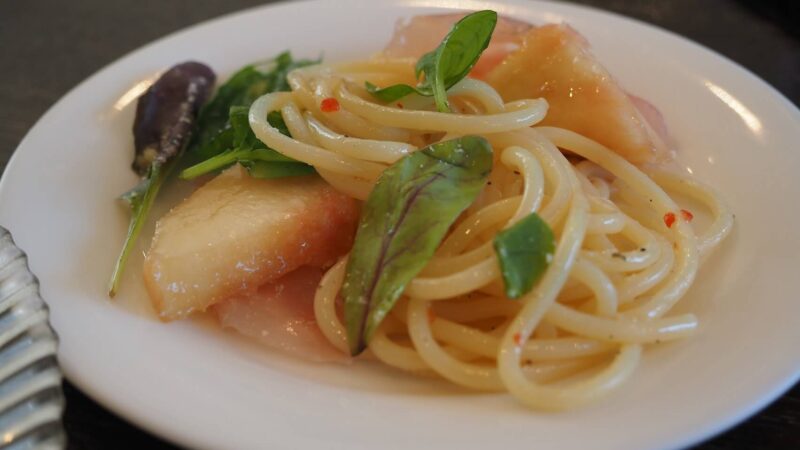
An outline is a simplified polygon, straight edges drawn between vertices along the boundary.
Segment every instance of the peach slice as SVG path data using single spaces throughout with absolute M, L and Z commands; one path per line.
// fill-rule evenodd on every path
M 195 311 L 201 311 L 226 298 L 255 292 L 259 286 L 273 281 L 302 266 L 325 267 L 350 249 L 358 219 L 358 201 L 336 191 L 317 176 L 291 177 L 267 180 L 253 178 L 239 165 L 227 170 L 203 186 L 158 221 L 155 234 L 144 264 L 144 281 L 159 317 L 166 321 L 179 319 Z
M 565 25 L 548 25 L 532 29 L 525 37 L 521 49 L 509 55 L 504 61 L 489 72 L 485 80 L 498 91 L 506 102 L 526 98 L 545 98 L 549 104 L 548 114 L 540 124 L 566 128 L 595 140 L 615 151 L 635 164 L 669 161 L 673 155 L 655 129 L 661 124 L 649 124 L 629 95 L 619 86 L 611 75 L 590 52 L 588 42 L 573 29 Z

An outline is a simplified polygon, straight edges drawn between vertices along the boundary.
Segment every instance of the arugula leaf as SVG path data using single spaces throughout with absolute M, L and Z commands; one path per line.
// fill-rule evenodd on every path
M 303 163 L 293 162 L 271 162 L 260 160 L 255 160 L 249 159 L 240 161 L 240 164 L 247 168 L 250 175 L 255 178 L 266 179 L 308 175 L 316 173 L 315 169 L 311 166 Z
M 270 74 L 271 78 L 270 81 L 272 86 L 270 92 L 277 92 L 290 91 L 290 87 L 287 78 L 288 73 L 297 68 L 320 63 L 322 58 L 315 60 L 293 60 L 291 53 L 287 51 L 280 54 L 275 58 L 276 66 L 274 70 Z
M 233 75 L 226 83 L 221 86 L 212 100 L 202 109 L 198 118 L 198 132 L 189 150 L 203 157 L 212 156 L 218 152 L 220 148 L 225 149 L 230 148 L 227 141 L 229 134 L 222 139 L 220 135 L 230 126 L 228 120 L 231 107 L 236 106 L 247 106 L 260 96 L 269 91 L 269 75 L 258 71 L 254 66 L 246 66 Z
M 152 163 L 145 176 L 138 185 L 120 197 L 127 202 L 131 210 L 131 218 L 125 242 L 115 264 L 109 286 L 109 296 L 114 297 L 118 289 L 126 263 L 143 226 L 146 224 L 149 212 L 159 192 L 161 187 L 176 163 L 177 159 L 172 159 L 163 165 L 159 162 Z
M 190 147 L 190 151 L 202 159 L 206 159 L 232 147 L 230 139 L 230 133 L 226 131 L 230 128 L 229 113 L 232 107 L 241 106 L 248 107 L 257 98 L 267 93 L 279 91 L 289 91 L 289 86 L 286 77 L 291 70 L 320 62 L 308 60 L 293 60 L 289 52 L 283 52 L 271 61 L 271 65 L 264 72 L 257 65 L 249 65 L 244 67 L 237 72 L 224 84 L 220 87 L 216 95 L 200 112 L 198 119 L 198 131 Z
M 277 129 L 280 133 L 288 137 L 291 137 L 291 135 L 281 113 L 278 111 L 273 111 L 267 114 L 267 122 L 272 126 Z M 249 118 L 248 120 L 248 127 L 249 125 Z
M 226 151 L 216 156 L 183 170 L 179 175 L 182 180 L 190 180 L 205 174 L 217 171 L 228 167 L 236 163 L 253 162 L 257 161 L 301 164 L 271 149 L 265 148 L 256 149 L 247 148 L 243 149 L 234 149 Z
M 499 260 L 507 297 L 515 299 L 529 292 L 544 273 L 551 261 L 555 250 L 555 240 L 552 230 L 544 220 L 536 213 L 531 213 L 509 228 L 502 231 L 494 237 L 494 247 Z
M 229 114 L 229 120 L 233 135 L 232 148 L 266 148 L 266 146 L 256 137 L 249 124 L 249 107 L 241 106 L 231 107 Z
M 342 292 L 345 304 L 344 313 L 350 351 L 354 355 L 363 351 L 377 327 L 392 308 L 402 293 L 407 283 L 417 275 L 431 257 L 451 225 L 462 211 L 473 202 L 485 184 L 492 167 L 492 148 L 483 137 L 465 136 L 460 138 L 434 144 L 403 158 L 383 172 L 365 203 L 354 244 L 349 257 Z
M 215 155 L 223 152 L 233 147 L 234 134 L 232 129 L 229 124 L 226 124 L 226 128 L 220 131 L 206 144 L 202 151 L 204 154 Z M 195 155 L 200 154 L 197 151 Z
M 483 52 L 488 46 L 497 21 L 497 13 L 490 10 L 484 10 L 467 15 L 455 24 L 437 48 L 421 57 L 415 66 L 415 74 L 418 79 L 424 74 L 424 79 L 415 87 L 403 84 L 399 84 L 380 89 L 370 83 L 366 83 L 367 91 L 384 102 L 391 102 L 415 92 L 423 96 L 433 96 L 438 110 L 442 112 L 450 112 L 446 91 L 466 77 Z
M 314 169 L 310 166 L 283 155 L 274 150 L 267 147 L 257 138 L 250 127 L 248 118 L 249 107 L 235 106 L 230 109 L 229 116 L 230 127 L 226 131 L 230 133 L 230 144 L 231 148 L 186 169 L 181 172 L 180 179 L 190 180 L 202 175 L 222 169 L 238 162 L 247 168 L 251 176 L 258 178 L 275 178 L 283 176 L 293 176 L 314 173 Z M 289 136 L 289 131 L 279 111 L 273 111 L 268 116 L 267 121 L 282 133 Z M 275 167 L 271 168 L 266 167 L 270 163 L 276 163 Z

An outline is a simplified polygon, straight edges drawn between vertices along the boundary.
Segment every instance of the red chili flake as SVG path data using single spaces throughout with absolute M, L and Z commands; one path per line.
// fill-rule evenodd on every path
M 339 111 L 340 105 L 336 98 L 326 98 L 322 100 L 320 107 L 323 112 L 334 112 Z
M 680 212 L 683 219 L 688 222 L 691 222 L 694 216 L 693 215 L 690 211 L 683 209 L 681 209 Z
M 398 108 L 402 109 L 404 108 L 403 104 L 398 102 L 396 105 Z
M 674 223 L 676 219 L 675 213 L 669 212 L 664 215 L 663 219 L 665 224 L 668 228 L 671 228 Z
M 521 345 L 522 338 L 520 333 L 515 333 L 513 337 L 514 343 L 517 345 Z
M 428 323 L 433 323 L 435 320 L 436 319 L 436 315 L 433 309 L 428 307 L 427 312 Z

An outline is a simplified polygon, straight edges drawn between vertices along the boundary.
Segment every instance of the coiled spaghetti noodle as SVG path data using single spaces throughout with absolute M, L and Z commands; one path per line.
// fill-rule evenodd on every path
M 484 192 L 462 216 L 423 271 L 408 285 L 403 297 L 369 343 L 369 351 L 383 363 L 405 370 L 432 372 L 462 386 L 480 390 L 507 391 L 529 406 L 541 409 L 568 409 L 598 398 L 622 384 L 633 373 L 645 345 L 689 337 L 699 324 L 694 314 L 667 315 L 692 284 L 702 258 L 730 232 L 734 217 L 717 192 L 693 179 L 662 171 L 644 172 L 609 149 L 569 130 L 534 126 L 546 115 L 547 103 L 539 98 L 505 103 L 487 83 L 467 78 L 448 91 L 455 113 L 435 112 L 431 98 L 412 95 L 393 105 L 377 104 L 363 89 L 364 80 L 382 84 L 415 82 L 411 60 L 376 60 L 335 65 L 321 65 L 295 70 L 289 76 L 291 93 L 272 93 L 259 98 L 250 109 L 250 124 L 258 138 L 281 153 L 314 166 L 324 179 L 346 194 L 365 200 L 382 171 L 400 158 L 434 142 L 468 134 L 484 135 L 494 149 L 496 163 Z M 506 299 L 492 243 L 494 234 L 532 212 L 538 213 L 553 229 L 558 242 L 552 262 L 535 288 L 519 300 Z M 346 262 L 344 258 L 326 272 L 315 297 L 315 315 L 323 333 L 332 344 L 346 353 L 348 348 L 336 301 L 344 276 Z M 667 190 L 691 197 L 705 205 L 714 219 L 700 235 L 679 215 L 680 209 Z M 281 111 L 293 138 L 285 137 L 265 120 L 270 111 Z M 341 107 L 337 112 L 324 112 L 319 105 L 333 97 Z M 661 217 L 678 213 L 678 219 L 668 227 Z M 562 150 L 579 157 L 568 159 Z

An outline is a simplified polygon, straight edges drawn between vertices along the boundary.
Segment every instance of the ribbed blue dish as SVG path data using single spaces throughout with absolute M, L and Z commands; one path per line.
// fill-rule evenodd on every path
M 27 257 L 15 244 L 9 232 L 0 226 L 0 448 L 10 450 L 39 449 L 63 449 L 67 443 L 61 420 L 64 404 L 61 383 L 62 378 L 56 357 L 58 338 L 48 322 L 49 313 L 47 305 L 40 296 L 38 281 L 28 268 Z

